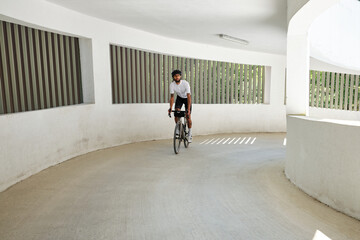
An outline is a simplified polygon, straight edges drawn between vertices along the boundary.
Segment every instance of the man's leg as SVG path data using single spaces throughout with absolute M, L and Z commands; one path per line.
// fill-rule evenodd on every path
M 178 121 L 178 117 L 175 117 L 175 123 L 179 122 Z M 175 107 L 175 111 L 180 111 L 182 109 L 176 108 Z
M 192 127 L 192 125 L 191 114 L 187 116 L 188 129 L 189 128 L 190 130 Z
M 175 117 L 175 124 L 178 122 L 179 118 L 177 117 Z M 177 135 L 179 135 L 179 129 L 177 129 L 176 132 Z M 175 109 L 176 111 L 180 111 L 182 109 L 176 108 Z
M 178 97 L 177 96 L 175 103 L 175 111 L 180 111 L 182 106 L 182 103 Z M 175 117 L 174 119 L 176 124 L 177 123 L 179 119 L 177 118 L 179 117 Z
M 190 113 L 187 117 L 187 121 L 188 129 L 189 130 L 188 133 L 188 142 L 191 143 L 192 141 L 192 124 L 191 115 Z
M 192 114 L 192 104 L 190 107 L 190 113 L 191 114 L 187 115 L 188 128 L 191 129 L 192 127 L 191 112 Z M 187 112 L 188 107 L 186 103 L 186 107 L 185 105 L 186 109 Z
M 188 115 L 186 115 L 188 128 L 189 129 L 188 136 L 189 137 L 188 141 L 191 142 L 192 142 L 192 122 L 191 118 L 192 106 L 190 106 L 190 114 Z M 187 107 L 186 110 L 187 112 Z

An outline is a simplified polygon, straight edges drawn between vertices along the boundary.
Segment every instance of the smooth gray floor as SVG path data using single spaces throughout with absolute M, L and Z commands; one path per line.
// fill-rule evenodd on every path
M 46 170 L 0 193 L 0 240 L 35 239 L 87 239 L 241 239 L 248 240 L 257 239 L 312 240 L 317 229 L 331 239 L 360 239 L 360 221 L 353 219 L 333 210 L 308 196 L 291 184 L 283 174 L 285 150 L 283 145 L 285 134 L 225 134 L 220 135 L 196 137 L 188 149 L 181 148 L 179 155 L 174 155 L 171 140 L 155 141 L 131 144 L 87 154 Z M 239 137 L 246 137 L 245 141 L 234 143 Z M 218 139 L 226 138 L 220 143 L 207 142 Z

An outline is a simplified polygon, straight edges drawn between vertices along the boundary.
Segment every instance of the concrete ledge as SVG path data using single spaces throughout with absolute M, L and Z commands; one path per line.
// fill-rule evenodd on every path
M 313 197 L 339 211 L 358 219 L 360 219 L 360 161 L 358 149 L 358 144 L 360 141 L 360 123 L 357 121 L 346 121 L 326 119 L 318 119 L 300 116 L 287 116 L 287 138 L 286 161 L 285 173 L 290 180 L 301 189 Z
M 0 192 L 14 184 L 42 170 L 77 156 L 94 151 L 124 144 L 151 140 L 168 139 L 172 137 L 174 124 L 174 120 L 167 116 L 168 104 L 121 104 L 115 105 L 84 104 L 44 110 L 12 114 L 0 116 L 0 178 Z M 252 132 L 284 132 L 286 128 L 285 107 L 259 104 L 254 105 L 236 104 L 193 104 L 194 136 L 221 133 Z

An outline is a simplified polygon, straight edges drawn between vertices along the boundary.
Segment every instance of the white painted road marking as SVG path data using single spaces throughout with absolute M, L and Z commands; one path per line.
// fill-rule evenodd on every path
M 203 141 L 200 143 L 201 145 L 204 144 L 204 145 L 215 144 L 237 144 L 237 143 L 241 145 L 243 143 L 247 145 L 248 144 L 252 145 L 253 144 L 254 144 L 257 139 L 256 137 L 238 137 L 230 138 L 232 137 L 226 138 L 217 138 L 207 139 Z M 282 144 L 286 145 L 286 138 L 284 138 L 284 143 Z
M 200 143 L 200 145 L 208 141 L 210 139 L 206 139 L 206 140 Z
M 235 144 L 242 138 L 240 137 L 233 143 Z
M 234 138 L 227 144 L 231 144 L 236 138 Z
M 227 144 L 225 143 L 227 142 L 231 139 L 229 137 L 227 140 L 223 142 L 223 144 Z
M 214 139 L 214 138 L 209 141 L 210 142 L 205 143 L 206 145 L 211 143 Z

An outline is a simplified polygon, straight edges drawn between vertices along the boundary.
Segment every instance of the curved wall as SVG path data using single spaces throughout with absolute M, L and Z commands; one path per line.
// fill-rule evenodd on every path
M 111 104 L 110 60 L 109 49 L 109 43 L 173 55 L 204 59 L 271 66 L 271 83 L 267 85 L 270 95 L 268 99 L 269 104 L 253 105 L 193 105 L 194 135 L 228 132 L 283 132 L 286 128 L 286 122 L 284 100 L 285 56 L 230 49 L 171 39 L 108 22 L 81 14 L 58 6 L 43 0 L 30 1 L 26 0 L 2 0 L 0 11 L 0 19 L 34 27 L 80 37 L 87 39 L 91 52 L 84 56 L 92 64 L 83 75 L 83 81 L 87 81 L 89 88 L 93 85 L 93 96 L 85 89 L 86 102 L 95 103 L 29 112 L 12 114 L 0 116 L 0 186 L 0 191 L 23 179 L 48 167 L 76 156 L 92 151 L 127 143 L 147 140 L 168 138 L 172 137 L 173 120 L 167 117 L 168 104 L 137 104 L 115 105 Z M 169 144 L 169 154 L 171 149 Z
M 357 121 L 331 120 L 302 117 L 288 116 L 287 121 L 287 130 L 286 165 L 285 170 L 286 176 L 296 185 L 311 196 L 332 207 L 355 218 L 360 219 L 360 176 L 359 172 L 360 166 L 360 162 L 357 145 L 360 141 L 360 123 Z
M 359 172 L 360 164 L 356 145 L 359 141 L 360 126 L 358 121 L 319 119 L 307 117 L 309 114 L 323 117 L 344 115 L 344 113 L 327 109 L 309 109 L 309 83 L 310 47 L 309 28 L 323 13 L 339 4 L 342 0 L 320 0 L 316 1 L 310 1 L 294 15 L 289 24 L 287 54 L 287 114 L 296 114 L 287 116 L 287 138 L 285 174 L 294 184 L 313 197 L 330 206 L 353 217 L 360 219 L 360 192 L 359 188 L 360 176 Z M 346 67 L 352 69 L 351 72 L 356 72 L 356 68 L 337 63 L 341 68 L 329 65 L 330 61 L 314 55 L 311 55 L 324 62 L 312 61 L 313 69 L 341 71 L 349 72 Z M 333 44 L 330 48 L 324 47 L 323 51 L 342 50 Z M 350 113 L 345 115 L 352 120 L 358 117 L 357 113 Z M 325 28 L 337 34 L 336 27 L 329 28 Z

